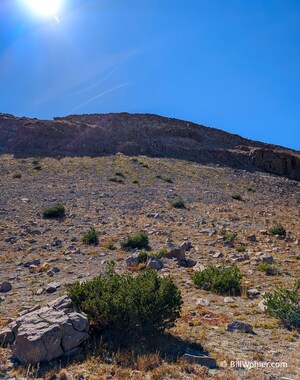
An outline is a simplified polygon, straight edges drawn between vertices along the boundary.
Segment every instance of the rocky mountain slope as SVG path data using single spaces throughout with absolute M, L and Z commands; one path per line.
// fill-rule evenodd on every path
M 114 114 L 72 115 L 50 121 L 15 117 L 11 115 L 0 114 L 0 152 L 26 155 L 31 154 L 47 156 L 61 155 L 66 156 L 99 156 L 115 154 L 119 152 L 129 155 L 145 155 L 153 157 L 165 157 L 183 159 L 200 163 L 211 163 L 254 171 L 264 171 L 296 180 L 300 180 L 300 153 L 280 147 L 253 141 L 212 128 L 207 127 L 189 122 L 147 114 L 136 114 L 120 113 Z

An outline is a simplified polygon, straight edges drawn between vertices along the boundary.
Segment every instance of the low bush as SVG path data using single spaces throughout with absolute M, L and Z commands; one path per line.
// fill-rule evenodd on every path
M 288 328 L 300 328 L 300 282 L 298 279 L 295 283 L 291 289 L 286 288 L 281 286 L 276 288 L 276 290 L 272 292 L 266 292 L 264 296 L 264 303 L 266 307 L 266 313 L 280 320 L 283 325 Z
M 82 312 L 86 314 L 91 324 L 98 329 L 111 328 L 121 336 L 137 337 L 151 335 L 169 328 L 173 327 L 177 318 L 180 317 L 180 312 L 182 301 L 180 290 L 171 277 L 159 277 L 156 271 L 152 270 L 147 270 L 142 272 L 137 275 L 127 274 L 119 274 L 115 272 L 113 263 L 110 263 L 104 271 L 97 277 L 93 279 L 82 283 L 76 282 L 68 287 L 68 293 L 74 305 Z
M 284 236 L 286 235 L 286 231 L 282 224 L 281 223 L 277 223 L 272 227 L 270 228 L 269 232 L 273 235 L 277 235 Z
M 146 263 L 148 258 L 148 256 L 147 252 L 145 252 L 144 250 L 140 252 L 139 251 L 138 258 L 139 263 Z
M 235 249 L 236 249 L 238 253 L 239 251 L 240 253 L 245 252 L 246 248 L 245 246 L 241 244 L 242 245 L 237 245 Z
M 185 208 L 185 204 L 183 200 L 184 199 L 179 198 L 179 199 L 174 200 L 170 202 L 172 207 L 180 209 L 181 208 Z
M 233 200 L 242 200 L 242 196 L 239 194 L 233 194 L 232 197 Z
M 89 245 L 98 245 L 99 243 L 99 235 L 97 231 L 94 227 L 92 227 L 88 229 L 83 236 L 82 240 L 84 244 Z
M 205 288 L 219 294 L 236 295 L 240 294 L 241 288 L 241 284 L 242 274 L 237 266 L 227 267 L 224 265 L 218 268 L 212 265 L 201 271 L 197 271 L 192 275 L 192 279 L 194 283 L 197 287 L 203 287 L 205 284 Z
M 164 248 L 160 248 L 158 252 L 152 254 L 151 256 L 155 257 L 156 258 L 161 259 L 167 252 L 168 251 Z
M 276 275 L 278 272 L 276 268 L 271 264 L 266 263 L 262 263 L 258 265 L 258 269 L 261 271 L 266 273 L 266 275 L 273 276 L 271 275 Z
M 224 241 L 226 241 L 233 242 L 237 236 L 237 234 L 226 230 L 222 230 L 221 233 L 222 236 Z
M 147 233 L 143 232 L 141 232 L 139 233 L 131 236 L 120 242 L 122 248 L 125 249 L 136 249 L 134 248 L 140 249 L 144 249 L 148 250 L 149 248 L 149 241 Z
M 61 204 L 57 204 L 47 209 L 42 212 L 44 217 L 47 218 L 61 218 L 65 216 L 65 207 Z
M 107 242 L 107 248 L 110 250 L 115 250 L 116 248 L 114 243 L 113 242 L 109 242 L 108 244 Z

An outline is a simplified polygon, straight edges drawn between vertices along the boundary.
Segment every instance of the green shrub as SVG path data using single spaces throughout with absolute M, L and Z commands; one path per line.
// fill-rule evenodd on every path
M 237 200 L 242 200 L 242 196 L 239 194 L 233 194 L 232 197 L 232 199 Z
M 65 216 L 65 207 L 61 204 L 57 204 L 47 209 L 42 212 L 44 217 L 47 218 L 61 218 Z
M 135 336 L 137 337 L 151 335 L 169 328 L 173 327 L 176 320 L 180 315 L 180 311 L 182 302 L 180 290 L 170 276 L 166 277 L 159 277 L 155 270 L 147 270 L 138 274 L 137 276 L 130 274 L 117 274 L 114 269 L 114 264 L 110 263 L 107 267 L 104 272 L 94 279 L 82 283 L 77 282 L 68 287 L 68 293 L 75 306 L 82 312 L 86 314 L 91 324 L 98 329 L 111 328 L 121 336 Z
M 115 250 L 116 248 L 114 243 L 112 242 L 110 242 L 107 244 L 107 248 L 110 250 Z
M 266 292 L 264 296 L 264 303 L 266 307 L 266 313 L 280 320 L 285 327 L 290 328 L 300 328 L 300 292 L 299 290 L 300 286 L 300 282 L 298 279 L 291 290 L 281 286 L 272 292 Z
M 246 248 L 245 246 L 241 244 L 242 245 L 238 245 L 234 248 L 239 252 L 241 252 L 239 253 L 245 252 Z
M 158 252 L 152 254 L 151 256 L 155 257 L 159 259 L 161 259 L 167 252 L 168 251 L 164 248 L 160 248 Z
M 98 245 L 99 243 L 99 235 L 97 231 L 94 227 L 92 227 L 88 229 L 83 236 L 82 240 L 84 244 L 89 245 Z
M 277 269 L 271 264 L 266 263 L 262 263 L 258 265 L 258 269 L 261 271 L 265 272 L 267 276 L 268 275 L 276 275 L 277 273 Z
M 222 230 L 221 233 L 222 237 L 223 235 L 223 240 L 226 241 L 233 242 L 237 236 L 237 234 L 226 230 Z
M 192 275 L 192 279 L 194 283 L 197 287 L 203 287 L 204 284 L 210 290 L 216 293 L 221 294 L 235 295 L 240 294 L 241 288 L 241 284 L 242 274 L 237 266 L 227 267 L 224 265 L 218 268 L 214 266 L 210 265 L 205 270 L 196 272 Z
M 141 249 L 149 249 L 149 241 L 147 233 L 143 232 L 141 232 L 139 233 L 131 236 L 122 241 L 121 242 L 121 247 L 124 249 L 136 249 L 134 248 Z
M 42 168 L 41 164 L 41 160 L 38 156 L 38 158 L 33 159 L 32 164 L 33 164 L 33 168 L 36 170 L 41 170 Z
M 138 255 L 138 259 L 139 263 L 146 263 L 148 258 L 148 254 L 143 250 L 144 251 L 140 251 Z
M 183 199 L 179 198 L 180 199 L 177 199 L 173 201 L 171 201 L 171 205 L 172 207 L 180 209 L 181 208 L 185 208 L 185 205 Z
M 13 178 L 16 179 L 20 179 L 22 176 L 23 175 L 19 172 L 17 172 L 13 174 Z
M 277 223 L 272 227 L 270 228 L 269 232 L 273 235 L 277 235 L 284 236 L 286 235 L 286 231 L 284 227 L 283 227 L 281 223 Z

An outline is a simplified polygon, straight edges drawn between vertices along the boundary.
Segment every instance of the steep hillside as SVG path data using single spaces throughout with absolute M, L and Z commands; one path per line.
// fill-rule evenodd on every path
M 147 114 L 133 114 L 122 113 L 114 114 L 73 115 L 62 118 L 56 118 L 52 121 L 22 118 L 4 114 L 0 115 L 0 152 L 22 155 L 63 156 L 99 156 L 115 154 L 119 152 L 128 155 L 146 155 L 152 157 L 162 157 L 183 159 L 200 163 L 210 163 L 253 171 L 263 171 L 297 180 L 300 180 L 300 163 L 299 152 L 253 141 L 215 129 L 185 121 Z

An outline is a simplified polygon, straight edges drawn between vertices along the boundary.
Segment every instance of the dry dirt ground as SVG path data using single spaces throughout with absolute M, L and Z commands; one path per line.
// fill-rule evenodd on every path
M 82 361 L 70 362 L 61 370 L 56 364 L 41 373 L 38 368 L 13 369 L 9 374 L 16 379 L 178 379 L 300 379 L 299 332 L 286 330 L 277 320 L 265 314 L 258 306 L 264 291 L 269 291 L 279 284 L 290 286 L 294 279 L 300 279 L 300 245 L 296 244 L 300 236 L 299 204 L 300 200 L 300 183 L 262 173 L 252 173 L 179 160 L 150 158 L 142 156 L 134 158 L 121 155 L 93 158 L 17 158 L 4 154 L 0 159 L 0 255 L 1 259 L 0 282 L 6 280 L 12 283 L 13 290 L 1 295 L 0 317 L 2 326 L 21 312 L 38 304 L 42 305 L 66 292 L 66 284 L 95 277 L 108 261 L 115 260 L 118 272 L 126 270 L 124 259 L 129 255 L 120 248 L 120 241 L 127 236 L 143 230 L 148 232 L 152 251 L 167 247 L 167 241 L 179 244 L 188 239 L 193 247 L 186 255 L 201 265 L 236 262 L 244 276 L 243 284 L 246 289 L 257 288 L 261 294 L 253 300 L 245 296 L 233 297 L 234 302 L 225 304 L 223 296 L 195 288 L 191 280 L 192 269 L 179 266 L 171 260 L 166 260 L 162 275 L 169 274 L 174 277 L 182 292 L 184 301 L 181 318 L 171 332 L 176 337 L 201 344 L 211 357 L 215 357 L 220 368 L 211 370 L 181 361 L 169 362 L 161 358 L 158 353 L 136 357 L 131 353 L 118 353 L 110 358 L 91 354 Z M 270 277 L 259 270 L 255 260 L 261 251 L 273 256 L 278 273 Z M 287 363 L 287 368 L 231 369 L 230 361 L 272 362 L 277 368 Z M 67 216 L 62 220 L 49 220 L 42 217 L 41 211 L 58 202 L 65 205 Z M 255 335 L 226 331 L 226 324 L 234 319 L 253 324 Z M 101 243 L 96 247 L 84 246 L 81 240 L 83 233 L 91 226 L 98 228 Z M 285 239 L 264 233 L 276 222 L 281 222 L 288 231 Z M 224 245 L 220 232 L 224 228 L 237 234 L 233 249 Z M 3 377 L 8 364 L 9 350 L 0 350 L 0 358 Z M 174 209 L 169 202 L 180 197 L 185 201 L 185 209 Z M 43 290 L 51 281 L 60 284 L 55 293 L 49 294 Z M 37 273 L 23 265 L 37 259 L 41 260 Z M 209 299 L 210 305 L 205 307 L 197 306 L 197 298 Z M 242 244 L 247 248 L 245 252 L 237 252 L 236 247 Z M 241 194 L 242 200 L 231 199 L 233 194 Z M 47 274 L 50 268 L 55 268 L 53 276 Z M 107 248 L 111 242 L 115 245 L 115 250 Z M 256 235 L 256 241 L 248 240 L 251 235 Z M 239 260 L 247 252 L 249 259 Z M 214 253 L 222 253 L 221 257 L 214 257 Z

